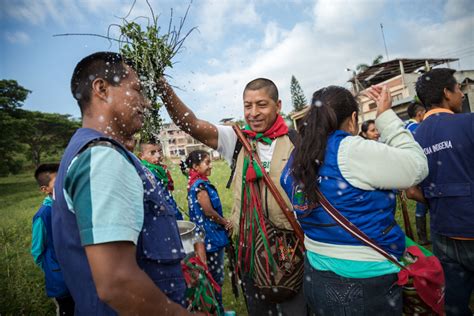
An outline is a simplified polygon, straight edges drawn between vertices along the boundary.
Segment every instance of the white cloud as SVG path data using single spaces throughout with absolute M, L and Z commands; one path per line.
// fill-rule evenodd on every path
M 376 12 L 383 6 L 384 1 L 376 1 L 364 0 L 360 1 L 342 0 L 317 0 L 313 8 L 315 30 L 340 35 L 354 34 L 354 23 L 364 20 L 366 21 L 375 17 Z
M 17 44 L 26 44 L 30 42 L 30 36 L 26 33 L 21 31 L 18 31 L 14 32 L 5 32 L 5 37 L 10 43 Z
M 24 1 L 4 1 L 2 4 L 4 12 L 7 16 L 11 17 L 23 23 L 29 23 L 35 25 L 39 25 L 44 24 L 46 21 L 51 20 L 64 26 L 66 22 L 77 21 L 83 19 L 83 15 L 79 9 L 73 1 L 49 0 Z
M 224 116 L 242 117 L 242 90 L 247 82 L 258 77 L 266 77 L 271 79 L 277 84 L 283 104 L 283 109 L 287 114 L 291 109 L 290 83 L 291 75 L 295 75 L 302 87 L 308 100 L 314 91 L 328 85 L 340 85 L 349 87 L 348 80 L 350 75 L 344 68 L 353 68 L 360 63 L 370 63 L 374 57 L 384 51 L 379 25 L 385 9 L 383 5 L 370 1 L 361 2 L 356 5 L 348 1 L 334 1 L 319 0 L 314 7 L 314 20 L 310 23 L 298 23 L 288 29 L 281 28 L 274 22 L 269 22 L 265 27 L 261 40 L 257 39 L 236 43 L 224 50 L 222 57 L 213 57 L 224 66 L 217 72 L 204 69 L 191 73 L 176 75 L 174 83 L 179 86 L 181 82 L 188 82 L 185 92 L 178 92 L 198 116 L 217 122 Z M 448 49 L 458 49 L 472 43 L 474 24 L 474 19 L 468 16 L 447 21 L 440 20 L 435 22 L 394 15 L 390 23 L 390 31 L 386 33 L 391 58 L 402 57 L 433 57 L 428 53 Z M 474 66 L 474 60 L 462 65 L 465 67 Z M 222 36 L 230 35 L 222 30 Z
M 252 1 L 234 0 L 228 0 L 224 1 L 218 0 L 207 0 L 200 3 L 200 6 L 198 10 L 198 21 L 199 29 L 203 37 L 208 41 L 216 41 L 220 39 L 226 31 L 230 29 L 231 26 L 251 26 L 260 23 L 260 17 L 256 12 L 255 5 Z

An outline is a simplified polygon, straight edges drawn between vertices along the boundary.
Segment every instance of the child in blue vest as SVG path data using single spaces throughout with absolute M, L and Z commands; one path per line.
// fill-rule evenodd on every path
M 222 287 L 224 280 L 224 250 L 229 242 L 226 231 L 231 230 L 232 226 L 231 222 L 223 217 L 222 205 L 216 187 L 209 182 L 208 176 L 210 176 L 212 167 L 209 153 L 202 150 L 197 150 L 190 153 L 186 159 L 181 165 L 182 172 L 189 177 L 188 188 L 188 200 L 190 220 L 204 228 L 205 232 L 206 253 L 209 270 L 215 281 Z M 220 292 L 217 297 L 222 312 L 222 295 Z
M 174 207 L 176 215 L 176 220 L 183 220 L 183 217 L 178 208 L 177 204 L 172 195 L 172 191 L 174 190 L 174 183 L 170 173 L 166 165 L 163 164 L 163 152 L 161 144 L 153 141 L 140 143 L 138 156 L 141 160 L 142 164 L 148 168 L 162 185 L 165 190 L 168 194 L 166 198 L 167 198 Z
M 31 253 L 36 264 L 42 269 L 45 274 L 46 291 L 48 296 L 52 298 L 57 306 L 58 315 L 74 315 L 74 302 L 65 284 L 59 265 L 57 261 L 52 239 L 51 215 L 52 205 L 52 197 L 55 180 L 59 165 L 57 164 L 42 164 L 35 170 L 35 178 L 42 192 L 46 195 L 41 207 L 33 217 Z

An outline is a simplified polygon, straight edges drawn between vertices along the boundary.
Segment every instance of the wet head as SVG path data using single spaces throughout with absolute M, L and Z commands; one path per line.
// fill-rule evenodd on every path
M 123 65 L 126 69 L 126 77 L 121 80 L 117 86 L 110 85 L 110 92 L 107 101 L 112 107 L 114 121 L 116 117 L 118 130 L 127 135 L 131 135 L 139 131 L 143 124 L 145 112 L 151 109 L 151 104 L 144 94 L 140 80 L 136 72 L 129 65 Z

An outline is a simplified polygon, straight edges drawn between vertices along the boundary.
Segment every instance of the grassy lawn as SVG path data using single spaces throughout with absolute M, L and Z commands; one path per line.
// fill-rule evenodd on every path
M 54 315 L 54 305 L 46 296 L 44 289 L 42 272 L 34 264 L 29 252 L 31 241 L 31 221 L 43 198 L 36 185 L 31 172 L 0 179 L 0 280 L 0 315 Z M 210 180 L 217 186 L 224 208 L 225 215 L 229 215 L 232 202 L 233 191 L 225 189 L 230 170 L 224 161 L 215 161 L 213 165 L 213 172 Z M 186 188 L 187 179 L 183 176 L 177 166 L 170 167 L 175 183 L 175 191 L 174 195 L 178 203 L 183 209 L 187 209 Z M 240 315 L 246 315 L 244 302 L 241 296 L 237 301 L 232 294 L 229 282 L 230 278 L 227 273 L 223 291 L 224 303 L 227 309 L 234 310 Z M 414 203 L 408 202 L 412 221 L 412 227 L 414 231 Z M 397 211 L 397 222 L 401 220 L 401 214 Z
M 0 315 L 53 315 L 55 311 L 54 303 L 46 297 L 42 272 L 34 263 L 30 254 L 32 217 L 40 206 L 43 199 L 31 172 L 0 179 L 0 281 Z M 225 189 L 230 170 L 223 161 L 217 161 L 213 163 L 214 167 L 213 173 L 210 179 L 218 188 L 223 204 L 226 215 L 229 214 L 232 201 L 232 191 Z M 174 195 L 178 203 L 183 209 L 187 210 L 187 179 L 182 174 L 178 166 L 170 166 L 176 189 Z M 244 302 L 241 297 L 236 301 L 231 291 L 230 278 L 227 273 L 223 290 L 223 297 L 226 308 L 237 311 L 237 315 L 246 315 Z

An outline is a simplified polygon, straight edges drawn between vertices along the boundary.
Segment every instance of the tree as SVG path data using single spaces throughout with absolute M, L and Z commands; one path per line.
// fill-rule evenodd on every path
M 18 156 L 18 153 L 21 153 L 23 149 L 23 145 L 18 141 L 18 132 L 21 128 L 18 120 L 14 115 L 17 109 L 22 106 L 28 95 L 31 92 L 20 85 L 14 80 L 0 80 L 0 176 L 4 176 L 10 173 L 17 173 L 21 170 L 23 162 Z
M 31 91 L 26 89 L 20 85 L 14 80 L 0 80 L 0 108 L 7 110 L 13 110 L 17 108 L 22 106 L 28 95 Z
M 299 83 L 295 77 L 296 76 L 292 75 L 291 80 L 291 84 L 290 88 L 293 107 L 295 112 L 301 110 L 307 105 L 307 101 L 305 97 L 304 93 Z
M 369 68 L 370 66 L 364 63 L 360 63 L 362 64 L 358 64 L 356 67 L 357 72 L 359 73 L 363 72 Z M 377 55 L 372 62 L 372 66 L 375 65 L 380 64 L 383 59 L 383 56 L 381 55 Z
M 64 149 L 75 130 L 81 126 L 80 122 L 72 119 L 70 115 L 59 114 L 55 113 L 46 113 L 34 111 L 17 110 L 17 115 L 21 128 L 18 132 L 19 141 L 27 146 L 27 155 L 36 167 L 41 163 L 41 159 L 44 154 L 54 154 L 59 153 Z

